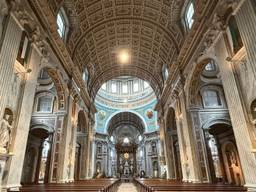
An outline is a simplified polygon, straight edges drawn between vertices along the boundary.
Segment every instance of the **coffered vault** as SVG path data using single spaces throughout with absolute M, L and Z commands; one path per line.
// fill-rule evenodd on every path
M 74 62 L 82 72 L 87 67 L 90 74 L 89 87 L 88 86 L 89 94 L 94 98 L 98 90 L 103 83 L 113 78 L 124 75 L 136 76 L 149 82 L 156 93 L 158 98 L 163 88 L 163 80 L 161 74 L 162 65 L 169 65 L 173 63 L 177 57 L 183 41 L 180 18 L 182 8 L 185 0 L 95 0 L 83 0 L 55 1 L 49 1 L 51 9 L 57 14 L 60 7 L 64 6 L 68 15 L 72 16 L 71 24 L 72 28 L 67 41 L 68 50 Z M 128 49 L 131 55 L 130 62 L 125 65 L 121 65 L 116 59 L 116 50 L 120 48 Z
M 113 131 L 118 127 L 126 125 L 130 125 L 137 128 L 140 134 L 144 134 L 143 133 L 145 130 L 144 124 L 142 120 L 142 119 L 135 114 L 131 112 L 122 112 L 117 114 L 113 117 L 111 119 L 107 126 L 108 131 L 109 135 L 112 135 Z

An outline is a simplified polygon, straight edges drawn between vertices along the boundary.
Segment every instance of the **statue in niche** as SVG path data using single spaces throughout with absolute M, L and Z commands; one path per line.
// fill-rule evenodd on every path
M 228 162 L 229 168 L 231 168 L 230 170 L 230 174 L 233 175 L 231 180 L 230 183 L 235 183 L 237 185 L 242 185 L 243 183 L 242 173 L 241 171 L 237 157 L 237 155 L 233 146 L 230 146 L 230 149 L 226 151 L 227 158 Z
M 133 173 L 133 166 L 131 164 L 130 169 L 130 173 Z
M 1 122 L 0 133 L 0 153 L 7 153 L 8 151 L 11 139 L 12 123 L 12 119 L 10 115 L 6 113 L 5 112 L 4 117 Z
M 188 180 L 190 176 L 190 174 L 189 162 L 188 158 L 186 148 L 185 149 L 185 154 L 184 158 L 185 156 L 183 164 L 185 169 L 185 172 L 186 174 Z

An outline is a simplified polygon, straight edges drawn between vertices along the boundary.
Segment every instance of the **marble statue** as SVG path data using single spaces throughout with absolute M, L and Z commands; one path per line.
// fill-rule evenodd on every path
M 8 152 L 8 148 L 11 140 L 11 134 L 12 126 L 11 126 L 9 121 L 10 117 L 8 114 L 5 114 L 5 115 L 2 121 L 1 120 L 0 135 L 0 153 L 6 153 Z

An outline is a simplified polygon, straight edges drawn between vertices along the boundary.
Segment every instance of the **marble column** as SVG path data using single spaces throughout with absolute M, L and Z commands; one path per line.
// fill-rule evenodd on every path
M 182 92 L 179 96 L 181 107 L 181 114 L 180 119 L 182 123 L 183 132 L 184 136 L 184 142 L 186 147 L 183 152 L 184 165 L 185 173 L 188 182 L 201 182 L 200 171 L 198 160 L 196 154 L 196 145 L 194 136 L 192 128 L 190 125 L 191 120 L 189 119 L 186 104 L 185 94 L 183 90 Z
M 89 125 L 88 143 L 87 152 L 87 174 L 86 172 L 87 178 L 92 178 L 94 173 L 95 168 L 96 164 L 95 166 L 95 160 L 96 146 L 94 140 L 94 123 L 90 122 Z
M 13 139 L 11 149 L 13 156 L 8 164 L 9 164 L 8 173 L 7 177 L 5 181 L 5 188 L 10 188 L 16 190 L 20 187 L 20 183 L 21 179 L 25 153 L 27 142 L 28 135 L 29 133 L 30 123 L 34 101 L 34 97 L 37 83 L 37 79 L 40 68 L 39 67 L 41 59 L 41 55 L 33 45 L 32 47 L 31 54 L 28 66 L 32 71 L 28 74 L 26 74 L 26 80 L 24 89 L 23 96 L 20 102 L 21 104 L 19 112 L 17 115 L 17 121 L 16 134 Z M 13 30 L 10 34 L 17 34 Z M 7 55 L 10 53 L 6 53 Z M 14 37 L 11 38 L 15 39 Z
M 73 127 L 72 120 L 72 113 L 73 99 L 70 95 L 67 103 L 67 107 L 66 111 L 68 112 L 63 111 L 61 115 L 63 117 L 62 130 L 62 136 L 60 144 L 60 157 L 58 163 L 59 170 L 58 181 L 62 183 L 69 182 L 73 181 L 75 179 L 70 179 L 74 177 L 74 175 L 71 175 L 72 171 L 71 172 L 71 167 L 75 166 L 75 160 L 71 157 L 73 157 L 73 150 L 75 150 L 75 147 L 73 146 L 72 137 L 72 125 Z
M 239 91 L 234 72 L 232 62 L 225 61 L 227 57 L 229 57 L 225 42 L 226 42 L 223 36 L 221 36 L 215 48 L 216 52 L 217 62 L 219 66 L 222 79 L 223 86 L 230 115 L 234 133 L 240 158 L 246 185 L 250 190 L 255 191 L 256 189 L 256 160 L 254 155 L 252 152 L 252 142 L 250 138 L 250 133 L 249 128 L 250 126 L 246 116 L 246 110 L 244 109 L 242 99 Z
M 73 182 L 75 179 L 75 173 L 76 169 L 75 171 L 76 156 L 77 139 L 77 126 L 78 110 L 79 109 L 78 107 L 77 102 L 72 95 L 72 108 L 76 105 L 74 114 L 72 110 L 71 127 L 72 125 L 71 129 L 72 133 L 71 137 L 72 153 L 71 158 L 73 163 L 72 164 L 70 172 L 70 178 L 69 176 L 70 182 Z
M 4 111 L 7 99 L 7 98 L 10 94 L 9 95 L 10 87 L 10 83 L 12 80 L 14 68 L 14 66 L 18 52 L 20 42 L 22 33 L 22 29 L 20 27 L 16 22 L 16 21 L 11 14 L 8 20 L 7 28 L 5 34 L 9 34 L 3 37 L 2 47 L 0 51 L 0 102 L 0 118 L 4 117 L 3 116 Z
M 86 179 L 87 175 L 87 170 L 88 170 L 87 166 L 88 152 L 88 133 L 83 133 L 85 134 L 79 137 L 81 137 L 80 139 L 82 148 L 81 155 L 81 169 L 80 167 L 81 172 L 80 173 L 81 179 Z
M 182 117 L 180 116 L 181 117 L 177 117 L 177 128 L 178 142 L 180 151 L 180 155 L 182 171 L 182 181 L 187 182 L 189 181 L 189 178 L 186 172 L 187 166 L 187 157 L 186 148 L 187 148 L 186 146 L 185 139 L 183 131 L 182 121 Z
M 167 132 L 167 128 L 165 128 L 165 135 L 164 133 L 165 138 L 165 142 L 166 154 L 165 152 L 166 161 L 168 172 L 168 177 L 166 178 L 171 179 L 175 179 L 175 174 L 174 159 L 173 157 L 174 153 L 172 145 L 173 141 L 172 137 L 170 132 Z M 164 121 L 168 121 L 167 119 Z
M 255 66 L 256 60 L 256 56 L 255 58 L 256 52 L 256 40 L 255 36 L 256 32 L 256 4 L 253 5 L 253 1 L 249 0 L 246 0 L 240 8 L 236 14 L 235 18 L 236 18 L 237 23 L 242 39 L 247 53 L 248 61 L 249 59 L 248 68 L 253 72 L 254 76 L 254 82 L 256 79 L 256 64 Z
M 160 160 L 160 165 L 161 169 L 160 173 L 162 174 L 165 172 L 163 172 L 166 167 L 166 176 L 168 180 L 170 177 L 169 168 L 170 166 L 168 160 L 166 160 L 166 157 L 168 157 L 167 150 L 165 129 L 165 125 L 163 117 L 160 117 L 159 122 L 160 126 L 159 131 L 160 129 L 160 150 L 159 154 Z

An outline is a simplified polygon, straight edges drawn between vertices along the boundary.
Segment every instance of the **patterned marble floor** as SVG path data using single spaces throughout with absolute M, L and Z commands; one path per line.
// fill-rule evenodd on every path
M 119 186 L 118 191 L 119 192 L 138 192 L 134 184 L 132 183 L 123 183 Z

